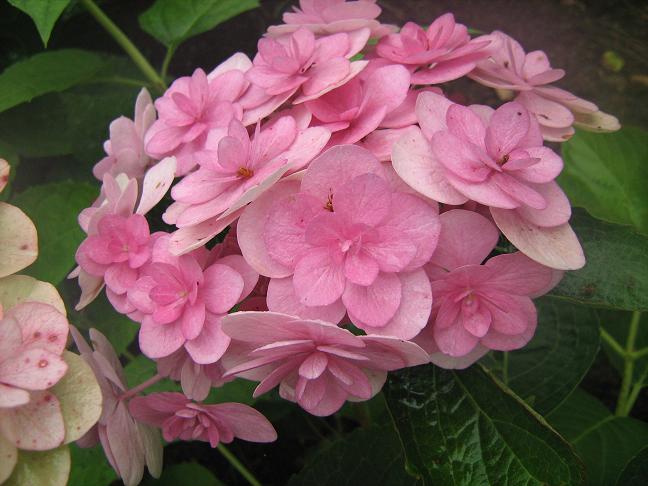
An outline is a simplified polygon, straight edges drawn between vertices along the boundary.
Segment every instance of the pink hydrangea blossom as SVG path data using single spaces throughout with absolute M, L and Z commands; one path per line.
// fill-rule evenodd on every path
M 284 24 L 269 27 L 268 34 L 273 37 L 289 34 L 302 27 L 309 29 L 315 34 L 323 35 L 341 32 L 350 32 L 365 28 L 370 28 L 372 38 L 379 38 L 386 34 L 395 30 L 395 26 L 381 24 L 377 19 L 381 12 L 381 8 L 376 4 L 376 0 L 358 0 L 354 1 L 338 0 L 299 0 L 300 7 L 293 7 L 293 12 L 288 12 L 283 15 Z
M 556 285 L 562 276 L 562 272 L 540 265 L 519 252 L 495 256 L 482 263 L 494 248 L 500 234 L 493 223 L 477 213 L 460 209 L 455 209 L 440 214 L 442 229 L 438 247 L 426 269 L 431 280 L 435 298 L 430 324 L 417 338 L 417 342 L 430 351 L 432 361 L 444 367 L 465 367 L 471 363 L 464 360 L 467 355 L 473 362 L 490 349 L 508 351 L 522 347 L 533 337 L 537 323 L 537 312 L 531 299 L 543 295 Z M 459 365 L 451 361 L 462 360 Z
M 271 310 L 297 313 L 308 312 L 308 318 L 322 318 L 336 323 L 347 313 L 355 325 L 370 333 L 397 336 L 407 340 L 417 334 L 427 321 L 431 303 L 431 291 L 422 266 L 430 257 L 436 245 L 439 228 L 436 206 L 410 194 L 394 191 L 384 175 L 383 167 L 370 152 L 356 146 L 344 145 L 331 148 L 312 162 L 300 181 L 287 181 L 267 193 L 246 209 L 237 226 L 239 244 L 246 260 L 261 274 L 272 277 L 268 291 L 268 306 Z
M 327 416 L 339 410 L 346 400 L 361 401 L 370 399 L 382 388 L 388 371 L 428 362 L 428 354 L 413 343 L 388 336 L 356 336 L 332 323 L 313 320 L 305 320 L 298 317 L 272 312 L 238 312 L 224 317 L 223 328 L 232 339 L 233 351 L 224 356 L 224 365 L 228 369 L 227 374 L 237 375 L 260 382 L 254 392 L 255 397 L 264 394 L 278 385 L 280 395 L 285 399 L 296 402 L 309 413 L 320 416 Z
M 396 110 L 405 102 L 410 85 L 410 73 L 403 67 L 396 64 L 375 69 L 366 80 L 359 76 L 316 99 L 305 103 L 315 119 L 310 123 L 325 127 L 334 132 L 329 143 L 330 146 L 357 142 L 375 130 Z
M 134 119 L 132 120 L 123 116 L 116 119 L 110 125 L 110 139 L 104 143 L 105 157 L 94 166 L 93 173 L 97 179 L 101 180 L 107 172 L 114 176 L 123 173 L 132 178 L 141 179 L 148 167 L 152 165 L 153 161 L 146 153 L 144 147 L 144 136 L 155 120 L 156 116 L 155 108 L 150 95 L 146 89 L 142 89 L 137 98 L 135 106 Z
M 143 216 L 159 202 L 169 189 L 174 178 L 176 163 L 175 158 L 167 158 L 157 163 L 147 171 L 141 183 L 123 174 L 114 177 L 108 173 L 104 175 L 100 196 L 91 207 L 84 209 L 79 216 L 79 224 L 88 236 L 81 244 L 76 255 L 78 266 L 67 278 L 78 278 L 82 293 L 77 310 L 86 306 L 96 298 L 103 288 L 105 275 L 109 284 L 108 297 L 120 308 L 120 312 L 127 312 L 131 310 L 125 299 L 125 293 L 135 280 L 137 271 L 141 267 L 149 253 L 146 246 L 149 242 L 148 225 Z
M 67 372 L 68 367 L 62 356 L 66 344 L 69 325 L 65 316 L 51 305 L 34 302 L 28 302 L 16 306 L 6 311 L 0 321 L 0 437 L 17 449 L 41 451 L 56 448 L 64 442 L 65 431 L 61 406 L 58 399 L 50 390 Z
M 162 469 L 162 444 L 158 433 L 152 428 L 135 420 L 129 411 L 126 401 L 122 399 L 127 390 L 126 381 L 123 368 L 115 351 L 105 336 L 95 329 L 90 330 L 91 347 L 74 327 L 70 327 L 71 334 L 82 357 L 92 369 L 101 389 L 103 401 L 102 414 L 98 422 L 78 443 L 81 447 L 92 447 L 100 442 L 108 461 L 118 475 L 127 486 L 134 486 L 141 483 L 145 465 L 153 477 L 159 477 Z
M 169 356 L 157 360 L 158 371 L 161 375 L 172 379 L 181 383 L 183 393 L 187 398 L 198 401 L 201 401 L 208 397 L 209 392 L 212 387 L 219 387 L 232 380 L 234 377 L 224 378 L 223 375 L 225 371 L 220 361 L 206 365 L 196 363 L 183 347 L 178 350 Z
M 471 40 L 466 27 L 461 24 L 456 23 L 453 14 L 447 13 L 436 19 L 426 31 L 418 25 L 412 22 L 406 23 L 399 33 L 394 33 L 382 38 L 376 47 L 376 53 L 381 57 L 393 62 L 409 66 L 413 70 L 418 69 L 412 75 L 412 84 L 437 84 L 460 78 L 474 69 L 477 61 L 487 56 L 485 48 L 491 41 L 481 38 Z
M 276 431 L 268 420 L 260 413 L 251 407 L 238 403 L 223 403 L 210 405 L 196 403 L 179 393 L 172 393 L 167 392 L 153 394 L 132 399 L 129 406 L 134 417 L 143 422 L 162 429 L 164 439 L 169 442 L 178 438 L 185 441 L 196 440 L 208 442 L 214 449 L 220 443 L 231 443 L 235 437 L 248 441 L 264 443 L 276 441 L 277 436 Z
M 280 97 L 284 100 L 301 89 L 301 95 L 294 101 L 297 103 L 316 98 L 344 84 L 357 75 L 366 65 L 368 61 L 348 61 L 365 46 L 369 36 L 369 29 L 362 29 L 349 33 L 338 33 L 316 39 L 313 33 L 308 29 L 300 28 L 289 36 L 277 39 L 267 38 L 259 39 L 258 52 L 253 61 L 254 65 L 246 74 L 247 79 L 254 85 L 263 88 L 268 95 Z
M 393 147 L 392 156 L 394 169 L 407 184 L 424 195 L 446 204 L 459 205 L 471 200 L 490 207 L 495 219 L 518 218 L 537 228 L 534 232 L 545 233 L 543 237 L 521 249 L 529 256 L 546 265 L 562 269 L 579 268 L 585 263 L 579 242 L 568 225 L 571 209 L 568 199 L 554 180 L 563 168 L 562 158 L 544 146 L 537 122 L 522 105 L 516 102 L 507 103 L 496 110 L 482 106 L 462 107 L 435 93 L 423 93 L 418 97 L 416 110 L 421 128 L 410 129 Z M 499 227 L 514 244 L 530 236 L 529 231 L 523 231 L 521 225 L 498 223 Z M 549 255 L 539 242 L 543 239 L 558 240 L 560 252 Z
M 252 201 L 288 171 L 300 169 L 319 153 L 329 139 L 329 131 L 323 128 L 298 129 L 294 118 L 287 116 L 278 119 L 268 127 L 258 127 L 251 141 L 246 128 L 237 120 L 230 122 L 227 136 L 221 139 L 216 145 L 196 154 L 195 160 L 199 163 L 199 169 L 183 178 L 172 190 L 171 194 L 177 202 L 169 208 L 164 220 L 180 227 L 191 226 L 222 215 L 227 216 Z
M 226 133 L 227 127 L 232 119 L 242 119 L 244 109 L 236 101 L 242 96 L 249 86 L 242 71 L 238 69 L 232 69 L 210 79 L 202 69 L 197 68 L 191 76 L 177 79 L 162 97 L 155 102 L 159 117 L 146 134 L 146 151 L 153 157 L 159 159 L 173 154 L 178 160 L 177 176 L 185 174 L 195 166 L 193 154 L 203 148 L 210 132 L 216 131 L 216 136 Z
M 160 358 L 168 356 L 184 346 L 194 361 L 200 364 L 215 363 L 227 349 L 229 338 L 221 331 L 221 319 L 231 308 L 246 297 L 256 285 L 258 276 L 239 255 L 231 255 L 210 263 L 208 253 L 204 248 L 182 256 L 174 256 L 168 251 L 169 237 L 164 235 L 154 243 L 151 262 L 142 268 L 139 279 L 128 293 L 128 298 L 137 310 L 130 316 L 142 323 L 139 335 L 140 348 L 149 358 Z
M 595 104 L 580 98 L 569 92 L 550 85 L 565 76 L 564 70 L 552 68 L 546 54 L 542 50 L 525 53 L 523 48 L 516 40 L 501 32 L 497 31 L 481 38 L 492 41 L 488 49 L 489 57 L 478 63 L 476 69 L 468 75 L 477 82 L 494 88 L 519 92 L 515 100 L 523 105 L 534 114 L 540 125 L 544 139 L 562 142 L 574 135 L 573 125 L 589 130 L 606 132 L 619 130 L 620 125 L 616 117 L 600 111 Z

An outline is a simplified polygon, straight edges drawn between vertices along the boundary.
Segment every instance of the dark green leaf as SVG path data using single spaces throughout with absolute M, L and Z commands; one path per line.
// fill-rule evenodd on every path
M 578 385 L 589 369 L 599 349 L 599 323 L 597 313 L 590 308 L 549 298 L 543 298 L 536 301 L 539 322 L 535 335 L 528 345 L 521 349 L 509 352 L 506 362 L 502 352 L 493 352 L 484 359 L 484 364 L 497 373 L 514 392 L 524 399 L 538 412 L 544 415 L 559 405 Z
M 613 416 L 600 401 L 580 389 L 576 389 L 572 395 L 557 409 L 546 418 L 574 447 L 586 466 L 588 480 L 586 484 L 605 486 L 614 484 L 621 471 L 631 458 L 637 454 L 648 442 L 648 424 L 632 418 Z
M 478 365 L 461 371 L 448 371 L 429 365 L 402 370 L 392 374 L 385 390 L 387 401 L 404 446 L 408 464 L 423 477 L 426 485 L 483 485 L 528 484 L 539 485 L 580 484 L 582 480 L 582 466 L 568 444 L 547 425 L 545 421 L 509 390 L 495 380 Z
M 34 22 L 37 28 L 44 45 L 47 46 L 51 32 L 56 22 L 66 7 L 70 4 L 71 0 L 8 0 L 9 3 L 21 10 L 30 16 Z
M 323 486 L 390 485 L 397 485 L 402 486 L 423 484 L 421 480 L 409 475 L 405 469 L 403 451 L 398 436 L 390 424 L 383 427 L 374 426 L 366 429 L 357 429 L 344 438 L 336 441 L 324 448 L 309 461 L 302 470 L 289 481 L 288 486 L 313 485 Z
M 559 182 L 570 198 L 573 205 L 586 208 L 595 217 L 610 222 L 634 226 L 639 232 L 648 235 L 648 195 L 645 190 L 648 183 L 648 132 L 632 127 L 625 127 L 616 133 L 602 134 L 580 131 L 567 142 L 563 143 L 563 154 L 565 161 L 564 171 L 559 178 Z
M 140 27 L 168 47 L 176 47 L 186 39 L 207 31 L 221 23 L 241 13 L 259 6 L 258 0 L 157 0 L 152 7 L 139 16 Z
M 77 302 L 66 302 L 67 306 L 69 310 L 68 315 L 69 320 L 80 329 L 87 330 L 94 328 L 98 330 L 106 336 L 115 349 L 118 354 L 123 354 L 134 339 L 139 329 L 139 325 L 133 322 L 126 316 L 117 312 L 108 301 L 103 291 L 96 300 L 80 311 L 75 311 L 74 306 Z
M 587 260 L 585 267 L 577 271 L 566 272 L 564 279 L 550 294 L 574 301 L 604 307 L 628 310 L 648 310 L 648 238 L 635 232 L 630 228 L 602 222 L 594 219 L 582 210 L 575 210 L 571 221 L 571 225 L 581 241 Z
M 154 376 L 157 372 L 157 366 L 155 362 L 143 355 L 138 355 L 125 366 L 124 370 L 129 388 L 134 387 Z M 164 379 L 154 385 L 146 389 L 146 393 L 165 392 L 181 392 L 180 384 L 168 379 Z
M 197 463 L 181 463 L 165 467 L 160 478 L 156 480 L 148 477 L 142 482 L 142 486 L 172 486 L 183 485 L 206 486 L 224 486 L 224 483 L 218 480 L 209 469 Z
M 108 485 L 118 478 L 106 458 L 100 445 L 90 448 L 81 448 L 71 443 L 70 448 L 72 463 L 72 467 L 67 486 Z
M 615 311 L 602 309 L 598 311 L 602 327 L 620 344 L 622 348 L 625 348 L 633 312 Z M 633 383 L 642 383 L 648 385 L 648 354 L 634 361 Z M 648 347 L 648 314 L 642 314 L 640 320 L 634 346 L 635 350 L 643 349 Z M 625 360 L 616 352 L 611 347 L 605 340 L 602 340 L 603 347 L 611 363 L 618 371 L 620 376 L 623 376 Z
M 25 60 L 14 64 L 5 70 L 0 76 L 0 113 L 12 107 L 31 100 L 36 97 L 48 93 L 62 91 L 91 78 L 102 67 L 102 60 L 100 56 L 91 52 L 77 49 L 56 50 L 37 54 Z
M 103 142 L 109 137 L 109 123 L 121 115 L 132 118 L 136 96 L 140 88 L 107 82 L 102 82 L 78 86 L 61 93 L 52 93 L 38 98 L 30 103 L 19 106 L 0 114 L 0 139 L 11 146 L 19 153 L 26 156 L 37 157 L 72 154 L 83 163 L 81 167 L 90 178 L 91 166 L 103 156 Z M 109 58 L 102 69 L 114 69 L 117 74 L 123 71 L 120 58 Z M 111 79 L 102 75 L 102 79 Z
M 648 446 L 646 446 L 633 458 L 628 463 L 625 467 L 617 480 L 616 485 L 619 486 L 644 486 L 648 480 Z
M 56 285 L 61 282 L 72 269 L 74 265 L 74 256 L 77 248 L 85 236 L 78 224 L 77 219 L 79 212 L 83 209 L 91 205 L 98 192 L 98 187 L 86 183 L 76 182 L 63 182 L 33 186 L 13 198 L 12 203 L 21 208 L 32 220 L 37 228 L 39 245 L 39 257 L 24 273 Z

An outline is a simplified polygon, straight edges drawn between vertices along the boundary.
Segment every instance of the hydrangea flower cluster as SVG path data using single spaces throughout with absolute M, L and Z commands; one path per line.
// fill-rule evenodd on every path
M 23 453 L 38 454 L 32 460 L 48 461 L 47 453 L 81 437 L 97 420 L 101 411 L 101 393 L 92 372 L 77 355 L 66 351 L 70 326 L 65 314 L 65 306 L 53 285 L 26 276 L 14 274 L 35 261 L 38 255 L 38 242 L 36 228 L 27 215 L 18 208 L 5 202 L 0 202 L 0 484 L 12 479 L 14 471 L 19 469 Z M 9 181 L 10 167 L 7 161 L 0 159 L 0 193 Z M 84 395 L 83 407 L 78 407 L 77 400 L 80 395 Z
M 544 141 L 564 141 L 574 133 L 574 126 L 605 132 L 619 129 L 618 121 L 587 101 L 552 85 L 566 73 L 552 67 L 543 51 L 526 53 L 515 40 L 500 32 L 474 38 L 450 13 L 437 18 L 427 29 L 408 21 L 401 29 L 377 21 L 380 9 L 374 0 L 301 0 L 299 8 L 284 15 L 284 24 L 268 28 L 253 59 L 238 52 L 208 73 L 199 68 L 190 76 L 179 78 L 155 102 L 144 89 L 136 101 L 134 121 L 122 117 L 111 124 L 105 155 L 93 172 L 103 182 L 100 198 L 78 218 L 87 236 L 75 254 L 82 295 L 78 308 L 88 305 L 104 287 L 113 307 L 139 324 L 139 349 L 159 367 L 151 383 L 164 376 L 180 382 L 183 393 L 137 394 L 145 388 L 126 391 L 119 362 L 104 337 L 94 333 L 94 351 L 75 333 L 75 340 L 98 376 L 107 403 L 96 433 L 114 467 L 128 485 L 140 481 L 145 463 L 155 473 L 160 464 L 149 438 L 151 427 L 162 429 L 165 439 L 204 440 L 213 447 L 236 438 L 267 443 L 277 436 L 271 424 L 258 412 L 243 404 L 202 404 L 210 391 L 237 377 L 258 382 L 254 397 L 278 387 L 280 396 L 321 417 L 335 413 L 347 401 L 368 400 L 382 389 L 388 371 L 430 362 L 446 368 L 466 368 L 490 350 L 508 351 L 521 348 L 532 338 L 538 322 L 533 299 L 546 293 L 568 272 L 586 264 L 579 241 L 569 225 L 571 206 L 556 180 L 563 167 L 562 159 Z M 464 77 L 498 90 L 509 101 L 496 107 L 457 104 L 444 95 L 445 83 Z M 129 437 L 130 455 L 114 447 L 119 437 Z M 504 237 L 518 250 L 504 254 L 496 244 Z M 166 227 L 146 214 L 157 205 Z

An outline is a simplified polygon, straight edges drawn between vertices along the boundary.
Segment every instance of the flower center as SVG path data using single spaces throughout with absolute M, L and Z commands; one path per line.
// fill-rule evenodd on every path
M 498 162 L 498 165 L 502 166 L 503 165 L 509 161 L 510 157 L 510 155 L 509 154 L 505 154 Z
M 326 204 L 325 202 L 324 209 L 325 209 L 331 212 L 334 212 L 333 205 L 333 195 L 330 191 L 327 200 Z
M 237 172 L 237 174 L 241 177 L 245 179 L 247 179 L 251 178 L 254 174 L 253 170 L 249 169 L 245 167 L 240 167 Z

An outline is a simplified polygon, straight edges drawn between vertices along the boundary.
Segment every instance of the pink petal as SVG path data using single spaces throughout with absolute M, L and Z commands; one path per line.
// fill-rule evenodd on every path
M 574 121 L 574 117 L 571 111 L 562 104 L 544 97 L 532 91 L 520 93 L 515 100 L 522 105 L 537 118 L 538 122 L 543 126 L 554 128 L 561 128 L 570 127 Z
M 430 263 L 449 271 L 461 266 L 471 264 L 480 264 L 494 248 L 499 238 L 499 232 L 493 223 L 476 212 L 459 209 L 455 209 L 442 213 L 439 218 L 441 222 L 441 231 L 438 245 Z
M 416 104 L 416 112 L 419 124 L 424 135 L 429 140 L 436 132 L 447 129 L 446 116 L 449 107 L 454 104 L 444 96 L 433 92 L 424 92 L 419 95 Z
M 337 264 L 331 259 L 328 248 L 321 247 L 312 249 L 297 262 L 293 279 L 293 283 L 296 293 L 303 304 L 309 306 L 322 306 L 332 304 L 341 297 L 344 291 L 346 279 L 344 275 L 343 267 Z
M 179 229 L 172 234 L 170 239 L 169 250 L 173 255 L 181 255 L 201 247 L 206 243 L 225 229 L 242 214 L 242 209 L 222 218 L 212 218 L 195 225 L 186 227 Z
M 363 324 L 371 328 L 384 326 L 395 314 L 399 306 L 402 299 L 402 291 L 400 279 L 396 275 L 390 274 L 380 273 L 371 285 L 365 287 L 351 283 L 347 283 L 342 299 L 349 313 L 358 318 Z
M 355 316 L 350 316 L 351 320 L 359 327 L 374 335 L 389 336 L 395 336 L 402 339 L 411 339 L 419 333 L 427 324 L 432 306 L 432 291 L 428 277 L 424 270 L 417 270 L 412 272 L 397 274 L 401 282 L 402 294 L 401 301 L 397 311 L 391 320 L 381 327 L 373 327 L 363 324 Z
M 139 333 L 139 342 L 140 348 L 145 355 L 151 359 L 160 358 L 170 355 L 182 346 L 185 341 L 181 326 L 174 323 L 170 324 L 149 324 L 143 323 Z
M 21 331 L 22 337 L 22 349 L 36 349 L 45 350 L 56 355 L 61 355 L 66 346 L 69 327 L 69 323 L 64 315 L 51 305 L 38 302 L 26 302 L 11 308 L 6 315 L 12 317 L 18 325 Z
M 468 200 L 450 184 L 445 175 L 445 169 L 433 153 L 430 145 L 419 129 L 414 127 L 405 132 L 397 142 L 393 145 L 392 152 L 393 167 L 400 177 L 411 187 L 421 194 L 431 199 L 447 204 L 459 205 L 464 203 Z
M 488 152 L 494 159 L 499 159 L 508 154 L 514 149 L 518 147 L 518 144 L 526 135 L 529 130 L 529 113 L 520 103 L 510 102 L 503 105 L 497 109 L 491 118 L 491 122 L 486 131 L 486 136 L 485 141 Z
M 532 260 L 520 252 L 515 253 L 499 255 L 488 260 L 485 265 L 495 270 L 494 275 L 488 282 L 488 286 L 501 291 L 517 295 L 538 296 L 544 294 L 553 288 L 558 282 L 555 277 L 555 270 L 540 264 Z
M 539 263 L 560 270 L 575 270 L 583 267 L 585 263 L 583 251 L 576 235 L 567 223 L 559 226 L 548 228 L 542 228 L 527 221 L 514 211 L 491 208 L 491 213 L 497 225 L 507 238 L 523 253 Z
M 440 351 L 454 357 L 460 357 L 472 352 L 478 342 L 478 338 L 474 336 L 466 330 L 457 320 L 453 325 L 447 328 L 433 327 L 435 341 Z
M 392 199 L 390 188 L 385 180 L 374 174 L 364 174 L 351 180 L 337 190 L 334 196 L 334 204 L 335 212 L 345 217 L 350 221 L 371 226 L 375 226 L 388 215 L 391 208 Z
M 27 404 L 30 400 L 30 396 L 28 391 L 22 389 L 9 386 L 0 383 L 0 409 L 5 408 L 11 408 L 21 406 Z
M 541 227 L 555 227 L 567 223 L 571 216 L 571 205 L 565 194 L 556 182 L 550 182 L 546 184 L 533 184 L 532 186 L 535 191 L 542 195 L 547 203 L 547 207 L 543 209 L 537 209 L 527 206 L 523 206 L 515 210 L 519 216 L 528 222 Z
M 132 419 L 125 402 L 120 402 L 106 424 L 102 443 L 105 451 L 107 442 L 114 461 L 114 467 L 125 484 L 138 484 L 141 480 L 143 476 L 145 460 L 143 446 L 138 433 L 138 424 Z M 100 427 L 100 437 L 102 436 Z
M 238 301 L 250 295 L 257 284 L 259 280 L 259 275 L 245 260 L 241 255 L 228 255 L 219 259 L 218 259 L 216 263 L 230 267 L 238 273 L 242 278 L 244 283 L 242 291 Z
M 330 305 L 322 306 L 306 306 L 301 303 L 295 292 L 292 278 L 274 278 L 270 280 L 267 292 L 267 306 L 270 311 L 296 316 L 305 319 L 314 319 L 334 323 L 339 323 L 345 315 L 346 310 L 340 298 Z
M 152 209 L 164 196 L 172 184 L 175 175 L 176 167 L 176 159 L 173 157 L 167 157 L 159 162 L 147 171 L 142 182 L 142 193 L 136 213 L 143 215 Z
M 63 376 L 67 371 L 67 365 L 63 359 L 58 355 L 38 348 L 31 347 L 0 363 L 0 378 L 3 384 L 29 390 L 45 390 L 56 384 Z
M 204 271 L 204 282 L 200 290 L 200 295 L 204 299 L 207 310 L 215 314 L 226 314 L 237 303 L 238 303 L 244 288 L 244 281 L 241 275 L 237 271 L 226 265 L 214 263 Z
M 367 150 L 354 145 L 344 145 L 332 147 L 312 161 L 302 180 L 301 191 L 317 197 L 324 204 L 327 200 L 330 192 L 358 176 L 369 173 L 382 176 L 382 167 L 379 161 Z
M 204 407 L 212 414 L 219 417 L 229 426 L 236 437 L 247 441 L 263 443 L 272 442 L 277 439 L 277 434 L 271 423 L 260 413 L 251 407 L 238 403 L 221 403 L 223 404 L 209 405 Z
M 219 360 L 225 352 L 230 342 L 230 338 L 223 331 L 221 317 L 213 317 L 208 316 L 201 332 L 197 338 L 185 342 L 185 348 L 195 362 L 199 364 L 208 364 L 213 363 Z
M 274 186 L 253 203 L 245 209 L 237 224 L 237 239 L 243 255 L 247 262 L 259 273 L 266 276 L 280 278 L 291 274 L 292 270 L 269 256 L 268 251 L 265 245 L 263 236 L 269 212 L 275 202 L 290 194 L 297 192 L 299 185 L 298 181 L 285 181 Z
M 53 449 L 63 444 L 65 436 L 65 429 L 59 400 L 50 391 L 30 392 L 30 402 L 22 406 L 3 410 L 0 416 L 0 431 L 4 437 L 16 447 L 24 450 L 39 451 Z

